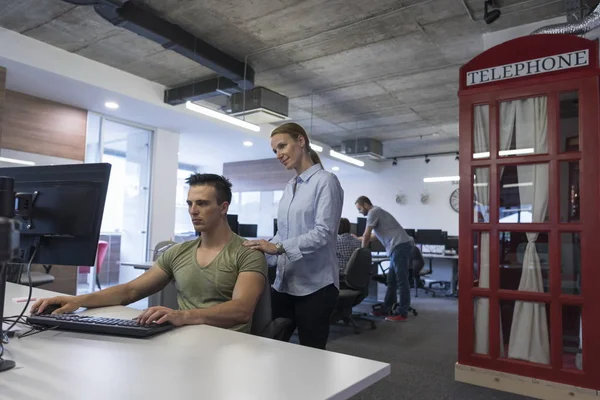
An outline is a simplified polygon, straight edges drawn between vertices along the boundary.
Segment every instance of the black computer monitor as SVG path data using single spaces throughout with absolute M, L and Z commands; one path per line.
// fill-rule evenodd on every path
M 405 231 L 410 237 L 415 238 L 416 233 L 415 229 L 405 229 Z
M 56 265 L 94 265 L 96 256 L 111 167 L 111 164 L 85 164 L 5 168 L 0 169 L 0 211 L 4 217 L 17 222 L 18 230 L 10 232 L 5 229 L 1 232 L 0 242 L 5 248 L 3 260 L 15 263 L 26 263 Z M 7 264 L 3 262 L 0 274 L 0 317 L 3 317 Z M 7 243 L 13 247 L 14 252 L 6 252 Z M 11 233 L 15 237 L 13 241 L 7 240 Z M 4 367 L 0 363 L 0 371 Z
M 277 233 L 278 232 L 277 219 L 274 219 L 273 222 L 273 235 L 274 237 Z
M 366 224 L 367 220 L 366 218 L 358 217 L 357 220 L 357 229 L 356 235 L 360 237 L 363 235 L 366 229 Z
M 236 215 L 228 214 L 227 216 L 227 220 L 230 227 L 233 232 L 237 233 L 238 231 L 238 216 Z
M 417 229 L 415 239 L 416 243 L 426 245 L 445 245 L 445 241 L 444 239 L 442 230 Z
M 458 254 L 459 246 L 459 240 L 458 236 L 448 236 L 446 240 L 446 250 L 455 250 Z
M 357 224 L 355 223 L 351 223 L 350 226 L 350 233 L 356 235 L 357 235 Z
M 369 247 L 371 251 L 372 252 L 385 252 L 386 250 L 382 243 L 377 239 L 375 239 L 371 241 Z
M 248 238 L 256 238 L 257 236 L 257 225 L 253 224 L 239 224 L 238 233 L 240 236 Z

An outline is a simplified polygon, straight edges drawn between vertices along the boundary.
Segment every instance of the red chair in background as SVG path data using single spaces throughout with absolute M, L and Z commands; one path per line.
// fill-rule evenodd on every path
M 96 284 L 99 290 L 102 290 L 101 286 L 99 282 L 99 274 L 108 249 L 108 242 L 104 241 L 99 241 L 97 250 L 96 263 Z M 78 271 L 79 273 L 86 274 L 90 272 L 90 266 L 80 266 Z

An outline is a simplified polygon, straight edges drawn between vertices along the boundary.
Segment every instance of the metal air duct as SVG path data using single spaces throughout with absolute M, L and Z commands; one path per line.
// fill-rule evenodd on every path
M 533 34 L 560 34 L 583 35 L 599 27 L 600 27 L 600 3 L 589 15 L 582 20 L 577 22 L 570 22 L 559 24 L 555 24 L 540 28 L 531 33 Z

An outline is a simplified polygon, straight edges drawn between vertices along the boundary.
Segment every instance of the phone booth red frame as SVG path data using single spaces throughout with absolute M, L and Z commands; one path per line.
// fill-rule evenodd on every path
M 600 243 L 597 238 L 600 227 L 599 169 L 600 151 L 598 136 L 600 110 L 598 43 L 571 35 L 533 35 L 513 39 L 483 52 L 460 68 L 459 106 L 460 155 L 459 341 L 456 380 L 529 395 L 542 380 L 559 389 L 570 388 L 569 399 L 580 389 L 594 394 L 600 387 L 600 287 Z M 525 383 L 534 385 L 529 389 L 521 389 Z M 509 281 L 516 276 L 517 286 Z

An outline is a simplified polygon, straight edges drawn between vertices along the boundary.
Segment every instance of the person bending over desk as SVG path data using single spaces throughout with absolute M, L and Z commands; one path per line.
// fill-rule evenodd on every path
M 163 253 L 152 268 L 133 281 L 86 295 L 74 296 L 61 296 L 39 300 L 31 307 L 31 312 L 43 312 L 48 305 L 60 305 L 54 313 L 65 313 L 74 311 L 81 307 L 90 308 L 130 304 L 162 290 L 173 278 L 178 288 L 177 298 L 180 311 L 160 306 L 145 309 L 136 319 L 142 324 L 168 322 L 176 326 L 198 324 L 206 324 L 249 333 L 255 307 L 265 288 L 267 269 L 265 256 L 259 251 L 242 246 L 245 239 L 232 232 L 227 221 L 227 211 L 232 198 L 231 183 L 224 177 L 212 174 L 193 174 L 186 180 L 190 187 L 187 202 L 194 229 L 201 234 L 197 239 L 175 245 Z
M 388 212 L 379 207 L 373 205 L 369 198 L 361 195 L 355 202 L 358 212 L 367 217 L 367 225 L 362 240 L 362 247 L 368 247 L 372 231 L 385 248 L 390 260 L 390 265 L 387 276 L 387 288 L 382 310 L 372 312 L 378 316 L 386 316 L 386 321 L 405 321 L 411 306 L 409 276 L 409 269 L 412 265 L 412 256 L 413 240 L 393 216 Z M 399 291 L 398 309 L 391 315 L 393 306 L 397 301 Z

